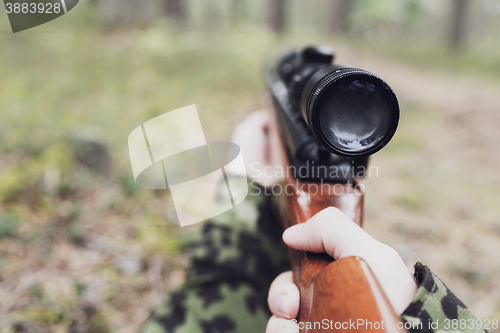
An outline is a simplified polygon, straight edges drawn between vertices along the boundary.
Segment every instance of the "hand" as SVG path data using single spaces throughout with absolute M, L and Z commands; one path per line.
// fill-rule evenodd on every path
M 292 226 L 283 232 L 283 240 L 290 247 L 294 249 L 318 253 L 325 252 L 337 260 L 345 257 L 354 256 L 360 257 L 366 261 L 374 273 L 396 312 L 400 315 L 410 304 L 417 290 L 417 285 L 398 253 L 392 248 L 376 240 L 336 208 L 332 207 L 323 210 L 304 223 Z M 268 298 L 268 304 L 273 315 L 268 322 L 266 333 L 284 332 L 298 332 L 298 327 L 289 321 L 297 317 L 300 304 L 300 297 L 298 289 L 293 282 L 291 272 L 286 272 L 278 276 L 271 285 Z
M 275 127 L 271 126 L 272 121 L 271 114 L 263 110 L 256 111 L 251 114 L 235 127 L 232 138 L 232 142 L 237 144 L 241 149 L 245 165 L 245 170 L 230 168 L 226 168 L 226 171 L 232 174 L 238 174 L 245 175 L 264 186 L 270 186 L 279 180 L 274 175 L 278 174 L 279 170 L 275 170 L 276 166 L 281 166 L 280 154 L 278 148 L 277 133 L 273 132 Z

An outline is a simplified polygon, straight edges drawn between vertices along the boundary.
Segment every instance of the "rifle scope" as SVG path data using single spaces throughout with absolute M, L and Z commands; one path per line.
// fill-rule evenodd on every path
M 370 155 L 380 150 L 388 143 L 395 133 L 399 119 L 399 106 L 395 94 L 386 82 L 377 76 L 365 70 L 342 65 L 333 65 L 334 53 L 332 48 L 324 46 L 306 48 L 300 53 L 294 52 L 287 55 L 283 58 L 278 67 L 278 73 L 289 92 L 291 104 L 299 108 L 308 127 L 322 146 L 332 153 L 344 157 L 357 157 Z

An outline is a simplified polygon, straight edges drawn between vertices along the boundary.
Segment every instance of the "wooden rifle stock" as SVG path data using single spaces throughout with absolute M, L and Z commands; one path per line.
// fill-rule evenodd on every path
M 297 320 L 301 332 L 314 333 L 333 331 L 378 332 L 405 332 L 401 320 L 395 312 L 387 297 L 367 263 L 358 257 L 348 257 L 335 261 L 325 253 L 319 254 L 289 249 L 294 281 L 300 292 L 300 311 Z M 353 184 L 312 183 L 300 181 L 285 173 L 282 195 L 276 197 L 275 204 L 284 228 L 304 222 L 323 209 L 333 206 L 338 208 L 359 225 L 363 225 L 363 193 L 357 193 Z M 278 141 L 284 170 L 288 170 L 289 163 L 284 144 L 280 137 L 276 117 L 271 123 L 271 135 L 277 135 L 273 139 Z

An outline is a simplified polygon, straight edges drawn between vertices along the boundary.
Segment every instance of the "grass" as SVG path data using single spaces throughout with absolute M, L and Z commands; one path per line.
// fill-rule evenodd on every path
M 465 76 L 473 77 L 493 83 L 498 84 L 500 81 L 500 50 L 497 46 L 499 41 L 480 42 L 476 43 L 472 42 L 467 46 L 453 51 L 446 43 L 440 43 L 436 41 L 430 42 L 418 39 L 409 41 L 401 39 L 396 42 L 392 40 L 384 41 L 379 40 L 375 43 L 373 39 L 367 38 L 362 40 L 362 42 L 354 41 L 354 45 L 359 48 L 372 53 L 375 56 L 393 60 L 399 62 L 408 64 L 416 68 L 427 71 L 437 71 L 455 77 Z
M 159 278 L 169 288 L 180 284 L 185 260 L 177 253 L 185 242 L 176 225 L 175 216 L 165 192 L 139 189 L 132 180 L 126 140 L 132 129 L 150 118 L 185 105 L 196 104 L 208 141 L 223 141 L 229 139 L 234 125 L 248 113 L 259 108 L 260 95 L 264 87 L 261 73 L 263 60 L 275 39 L 264 30 L 256 28 L 217 36 L 203 32 L 171 33 L 167 22 L 159 21 L 147 29 L 122 31 L 105 34 L 99 28 L 90 26 L 55 34 L 30 34 L 2 37 L 0 77 L 4 78 L 0 86 L 0 180 L 0 218 L 1 280 L 17 277 L 28 285 L 25 295 L 14 296 L 14 285 L 0 283 L 1 296 L 11 303 L 0 324 L 2 331 L 14 330 L 14 323 L 29 321 L 56 331 L 65 330 L 71 325 L 94 320 L 80 314 L 91 301 L 108 332 L 125 325 L 125 332 L 133 332 L 146 317 L 152 306 L 160 301 L 163 289 L 150 285 L 151 267 L 160 265 Z M 86 133 L 92 133 L 89 140 L 104 145 L 112 160 L 109 173 L 80 164 L 77 155 Z M 46 269 L 60 270 L 55 276 L 49 271 L 40 282 L 29 280 L 33 272 Z M 59 273 L 64 278 L 55 290 L 52 282 Z M 22 296 L 28 301 L 21 304 L 17 298 Z M 131 298 L 122 297 L 124 289 Z
M 4 313 L 0 328 L 8 332 L 17 321 L 31 321 L 58 331 L 65 331 L 70 325 L 87 321 L 95 324 L 99 331 L 133 332 L 146 317 L 151 307 L 160 301 L 162 293 L 181 283 L 185 259 L 179 253 L 187 237 L 179 232 L 168 196 L 163 192 L 139 189 L 132 180 L 127 145 L 128 134 L 141 123 L 165 112 L 196 103 L 208 141 L 228 141 L 234 126 L 250 112 L 260 108 L 261 95 L 265 88 L 262 72 L 263 63 L 290 45 L 337 42 L 347 45 L 345 40 L 305 32 L 278 38 L 260 26 L 239 27 L 234 30 L 173 32 L 167 21 L 156 21 L 146 29 L 121 30 L 107 33 L 94 26 L 80 23 L 69 29 L 67 23 L 53 22 L 59 33 L 0 35 L 0 156 L 0 298 L 14 296 L 14 278 L 30 286 Z M 430 208 L 453 204 L 453 193 L 443 197 L 437 191 L 430 194 L 427 190 L 438 177 L 428 167 L 429 182 L 421 182 L 415 175 L 419 165 L 412 162 L 425 160 L 429 144 L 421 135 L 422 127 L 436 120 L 434 109 L 418 106 L 408 113 L 394 141 L 378 161 L 398 167 L 392 169 L 401 189 L 390 195 L 384 194 L 385 188 L 380 186 L 380 203 L 399 211 L 388 224 L 400 234 L 413 235 L 419 240 L 437 232 L 430 225 L 414 226 L 405 224 L 407 215 L 422 215 Z M 493 54 L 486 56 L 470 51 L 450 56 L 442 50 L 416 45 L 412 48 L 402 44 L 388 49 L 381 45 L 366 46 L 374 56 L 382 56 L 437 70 L 452 72 L 458 68 L 466 73 L 500 79 L 498 61 Z M 83 133 L 92 133 L 91 140 L 107 147 L 111 162 L 109 172 L 84 166 L 77 160 L 73 141 Z M 166 286 L 159 289 L 151 283 L 151 275 Z M 122 262 L 138 267 L 140 271 L 123 269 Z M 464 273 L 465 279 L 475 280 L 479 273 Z M 34 272 L 43 272 L 43 278 L 30 279 Z M 86 313 L 89 301 L 96 308 Z M 453 265 L 451 271 L 463 271 Z

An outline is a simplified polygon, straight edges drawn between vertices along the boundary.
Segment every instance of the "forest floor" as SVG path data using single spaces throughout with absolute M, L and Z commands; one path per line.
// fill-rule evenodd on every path
M 400 100 L 402 112 L 399 129 L 394 139 L 385 150 L 373 157 L 372 164 L 378 167 L 379 176 L 367 181 L 366 228 L 373 236 L 395 247 L 409 265 L 419 259 L 427 263 L 432 269 L 478 317 L 496 319 L 500 318 L 500 287 L 498 280 L 500 269 L 500 142 L 500 85 L 496 82 L 473 77 L 418 69 L 399 63 L 385 61 L 379 58 L 367 57 L 354 50 L 350 50 L 344 56 L 351 63 L 362 68 L 368 68 L 382 77 L 393 87 Z
M 142 31 L 105 35 L 99 32 L 86 33 L 76 38 L 71 34 L 28 35 L 16 40 L 1 40 L 10 46 L 0 49 L 0 77 L 9 77 L 0 86 L 0 136 L 2 140 L 0 170 L 0 332 L 22 331 L 25 325 L 37 326 L 38 332 L 135 332 L 166 293 L 182 283 L 187 260 L 180 252 L 188 238 L 179 233 L 174 210 L 163 192 L 138 189 L 131 176 L 126 138 L 137 125 L 163 112 L 196 103 L 209 142 L 228 140 L 235 125 L 252 111 L 261 108 L 260 97 L 265 90 L 261 70 L 268 49 L 283 50 L 285 45 L 259 30 L 217 39 L 194 34 L 175 37 L 160 29 L 147 29 Z M 400 127 L 391 143 L 370 160 L 379 173 L 366 180 L 365 228 L 372 236 L 396 248 L 409 267 L 421 258 L 479 318 L 500 319 L 500 173 L 500 82 L 473 76 L 416 68 L 402 62 L 385 60 L 372 52 L 338 43 L 339 63 L 346 63 L 372 71 L 383 78 L 394 88 L 401 105 Z M 77 154 L 83 146 L 101 157 L 109 155 L 110 163 L 103 168 Z

